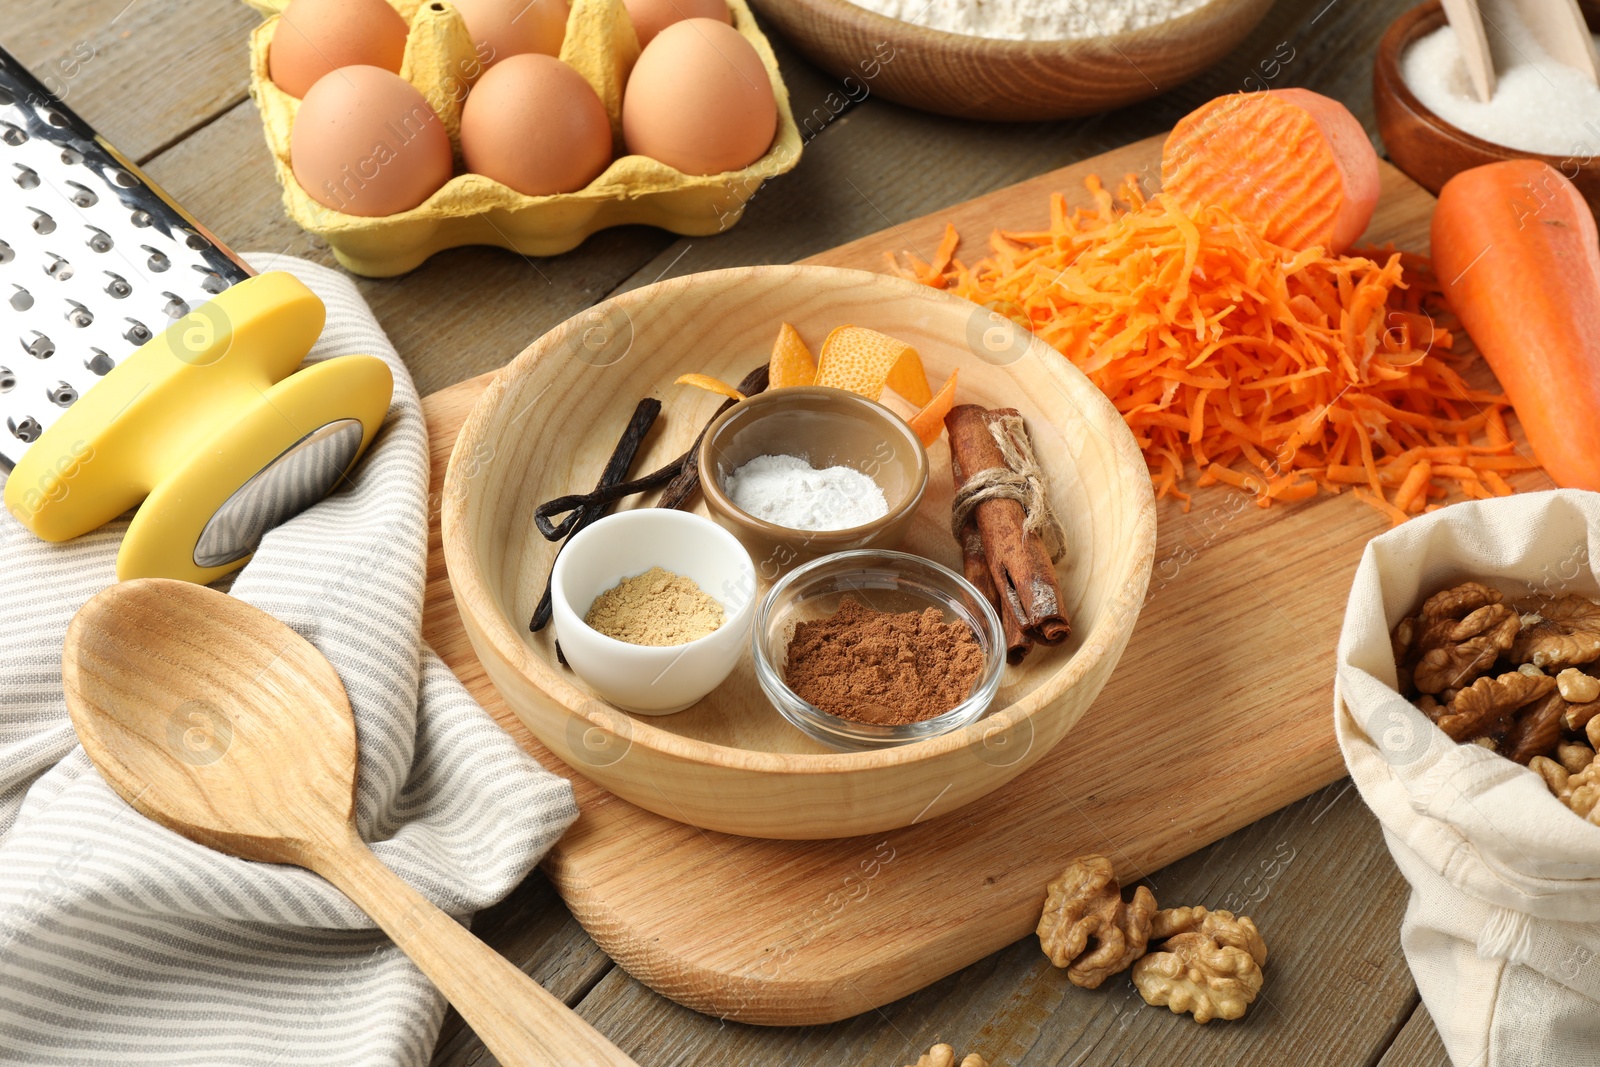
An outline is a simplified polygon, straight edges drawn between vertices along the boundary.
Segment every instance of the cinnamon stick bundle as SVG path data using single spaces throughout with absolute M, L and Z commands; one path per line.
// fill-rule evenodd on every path
M 953 531 L 962 547 L 968 577 L 977 569 L 976 554 L 981 550 L 1007 637 L 1009 662 L 1018 663 L 1034 643 L 1050 646 L 1063 642 L 1070 634 L 1047 536 L 1056 528 L 1043 494 L 1042 480 L 1019 412 L 1014 409 L 985 409 L 976 405 L 958 405 L 946 416 L 955 485 L 955 506 L 958 517 L 964 505 L 970 508 L 961 527 Z M 976 545 L 966 534 L 967 526 L 977 529 Z

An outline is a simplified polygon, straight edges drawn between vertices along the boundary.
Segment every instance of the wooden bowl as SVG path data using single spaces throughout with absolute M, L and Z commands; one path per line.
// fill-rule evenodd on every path
M 1109 401 L 1058 353 L 1018 328 L 1014 345 L 994 346 L 992 314 L 961 299 L 897 278 L 824 267 L 766 266 L 678 277 L 615 297 L 550 331 L 502 370 L 465 421 L 446 474 L 441 519 L 445 558 L 465 629 L 488 675 L 524 723 L 563 761 L 624 799 L 669 818 L 728 833 L 775 838 L 828 838 L 880 832 L 961 807 L 1020 774 L 1060 741 L 1099 693 L 1130 636 L 1149 581 L 1156 535 L 1155 509 L 1147 470 L 1134 439 Z M 855 324 L 887 332 L 917 347 L 934 382 L 960 367 L 960 401 L 1019 408 L 1028 424 L 1070 546 L 1059 576 L 1074 634 L 1062 647 L 1035 650 L 1019 668 L 1008 668 L 990 716 L 958 731 L 893 749 L 858 753 L 831 752 L 786 723 L 761 692 L 748 655 L 706 699 L 675 715 L 636 719 L 595 698 L 575 675 L 558 664 L 550 630 L 532 635 L 527 627 L 556 553 L 533 526 L 533 509 L 552 496 L 590 490 L 639 398 L 661 397 L 664 413 L 633 466 L 648 471 L 687 449 L 722 398 L 672 381 L 694 370 L 735 381 L 766 359 L 781 321 L 791 322 L 814 347 L 837 325 Z M 930 480 L 904 547 L 960 571 L 960 555 L 949 531 L 951 479 L 947 444 L 929 449 Z
M 1447 23 L 1439 0 L 1430 0 L 1402 14 L 1385 33 L 1380 42 L 1374 66 L 1374 105 L 1381 139 L 1393 164 L 1435 195 L 1450 178 L 1464 170 L 1498 161 L 1528 158 L 1542 160 L 1573 181 L 1592 209 L 1600 214 L 1600 149 L 1590 147 L 1577 154 L 1565 156 L 1544 155 L 1494 144 L 1463 131 L 1427 108 L 1405 83 L 1401 73 L 1401 59 L 1408 46 Z
M 843 0 L 749 0 L 752 7 L 817 65 L 843 80 L 843 93 L 856 100 L 872 93 L 915 108 L 963 118 L 1026 121 L 1062 118 L 1110 110 L 1153 96 L 1195 76 L 1220 60 L 1251 32 L 1272 6 L 1272 0 L 1212 0 L 1193 12 L 1148 28 L 1089 38 L 1027 41 L 989 39 L 934 30 L 872 12 Z M 831 112 L 822 107 L 795 116 L 805 137 L 830 119 Z

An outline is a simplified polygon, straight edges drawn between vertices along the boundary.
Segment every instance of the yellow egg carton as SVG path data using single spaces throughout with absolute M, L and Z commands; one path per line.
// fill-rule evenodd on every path
M 548 256 L 566 252 L 600 229 L 625 224 L 647 224 L 692 237 L 716 234 L 733 225 L 764 180 L 790 170 L 798 161 L 803 144 L 774 55 L 744 0 L 728 0 L 736 29 L 753 45 L 769 73 L 778 109 L 778 132 L 766 155 L 742 170 L 707 176 L 687 175 L 652 158 L 622 154 L 621 109 L 624 86 L 641 49 L 622 0 L 573 0 L 560 57 L 592 84 L 611 118 L 615 159 L 589 186 L 577 192 L 544 196 L 527 196 L 483 175 L 462 172 L 459 138 L 461 110 L 469 88 L 484 68 L 460 16 L 447 0 L 388 0 L 411 26 L 400 74 L 420 91 L 443 121 L 455 152 L 457 175 L 416 208 L 385 217 L 361 217 L 340 212 L 314 201 L 295 180 L 290 163 L 290 133 L 300 101 L 280 89 L 268 76 L 268 49 L 287 0 L 246 0 L 267 17 L 251 37 L 251 94 L 260 112 L 288 216 L 302 228 L 325 239 L 342 265 L 361 276 L 386 277 L 412 270 L 437 251 L 465 245 L 491 244 L 529 255 Z

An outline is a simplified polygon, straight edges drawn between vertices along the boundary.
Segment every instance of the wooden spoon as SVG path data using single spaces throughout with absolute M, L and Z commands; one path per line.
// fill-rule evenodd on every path
M 1590 82 L 1600 82 L 1600 61 L 1581 9 L 1576 0 L 1514 0 L 1513 5 L 1534 37 L 1555 61 L 1578 71 Z
M 1449 23 L 1455 33 L 1461 55 L 1474 90 L 1480 102 L 1488 102 L 1493 96 L 1496 84 L 1495 72 L 1478 0 L 1442 0 L 1442 5 Z
M 201 844 L 247 859 L 303 866 L 325 877 L 368 914 L 439 988 L 499 1059 L 508 1065 L 637 1065 L 562 1003 L 401 880 L 361 840 L 352 822 L 358 753 L 354 720 L 339 675 L 315 648 L 275 618 L 231 596 L 198 585 L 163 579 L 145 579 L 114 585 L 87 602 L 69 626 L 62 659 L 67 708 L 84 749 L 113 789 L 143 815 Z

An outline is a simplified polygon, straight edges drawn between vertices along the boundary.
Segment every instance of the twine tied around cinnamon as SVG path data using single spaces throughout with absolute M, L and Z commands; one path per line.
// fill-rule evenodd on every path
M 1052 561 L 1059 561 L 1066 551 L 1065 536 L 1050 504 L 1040 466 L 1020 415 L 1006 415 L 989 421 L 988 427 L 1006 463 L 1006 467 L 992 467 L 970 473 L 955 495 L 952 505 L 952 531 L 959 544 L 964 524 L 978 505 L 990 500 L 1007 499 L 1015 501 L 1023 507 L 1025 515 L 1024 535 L 1038 534 Z

